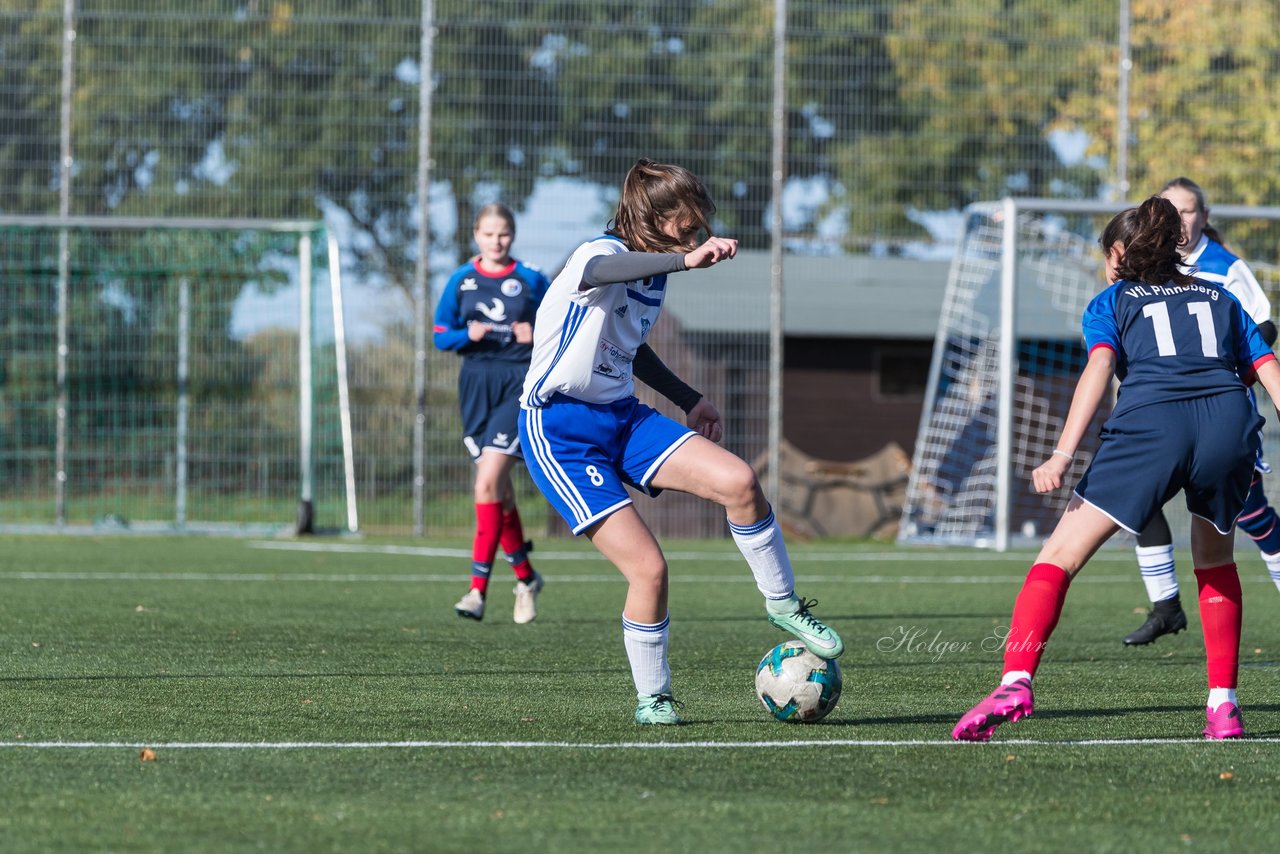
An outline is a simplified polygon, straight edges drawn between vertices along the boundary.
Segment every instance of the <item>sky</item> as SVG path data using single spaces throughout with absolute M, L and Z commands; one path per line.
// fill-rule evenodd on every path
M 568 178 L 555 178 L 538 183 L 523 212 L 517 214 L 517 232 L 512 255 L 553 274 L 579 243 L 602 232 L 612 212 L 612 203 L 600 186 Z M 386 316 L 411 314 L 409 300 L 399 289 L 376 282 L 353 280 L 349 275 L 343 279 L 344 315 L 349 342 L 380 340 Z M 299 294 L 296 285 L 266 295 L 249 286 L 242 292 L 234 307 L 231 324 L 232 337 L 242 339 L 271 327 L 298 328 Z M 440 241 L 447 244 L 457 230 L 454 204 L 446 186 L 432 194 L 431 224 Z M 454 256 L 451 250 L 433 258 L 433 301 L 452 271 Z M 344 225 L 327 216 L 331 228 L 343 229 Z
M 611 189 L 565 176 L 538 181 L 522 212 L 517 212 L 517 231 L 513 256 L 553 275 L 578 244 L 602 232 L 614 210 Z M 813 235 L 801 242 L 788 242 L 787 252 L 805 254 L 838 254 L 847 225 L 839 204 L 827 204 L 843 192 L 827 179 L 820 176 L 789 180 L 782 197 L 784 228 L 791 234 L 803 232 Z M 377 280 L 357 280 L 348 272 L 343 281 L 344 314 L 349 342 L 379 341 L 387 317 L 412 314 L 408 297 L 398 289 Z M 266 295 L 249 286 L 241 294 L 232 313 L 232 336 L 241 339 L 271 327 L 298 328 L 298 290 L 295 285 Z M 455 245 L 459 226 L 449 184 L 442 182 L 432 189 L 429 220 L 437 242 L 432 261 L 432 305 L 456 264 Z M 909 211 L 907 215 L 929 232 L 930 238 L 895 246 L 895 251 L 909 257 L 938 260 L 950 258 L 963 227 L 963 211 Z M 338 208 L 325 211 L 327 225 L 344 244 L 351 228 Z M 1061 139 L 1064 147 L 1079 147 L 1077 139 Z M 469 222 L 464 237 L 470 246 Z M 889 251 L 872 246 L 870 252 Z

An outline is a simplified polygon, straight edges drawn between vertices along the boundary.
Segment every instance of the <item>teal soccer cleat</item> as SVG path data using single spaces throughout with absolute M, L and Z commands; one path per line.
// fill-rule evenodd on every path
M 683 724 L 683 720 L 677 711 L 678 703 L 671 694 L 657 694 L 641 698 L 635 713 L 636 724 L 675 725 Z
M 767 612 L 769 622 L 801 640 L 809 651 L 821 658 L 831 660 L 839 657 L 844 652 L 844 643 L 836 632 L 813 615 L 809 608 L 817 604 L 816 600 L 793 599 L 797 604 L 797 610 L 790 613 Z

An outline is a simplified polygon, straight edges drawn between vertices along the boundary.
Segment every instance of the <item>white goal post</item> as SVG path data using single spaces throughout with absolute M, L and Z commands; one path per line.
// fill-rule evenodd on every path
M 1111 409 L 1104 405 L 1081 446 L 1062 489 L 1040 497 L 1029 484 L 1030 472 L 1052 452 L 1085 358 L 1080 318 L 1090 299 L 1104 287 L 1102 256 L 1096 239 L 1109 216 L 1138 202 L 1117 203 L 1007 198 L 997 202 L 977 203 L 966 208 L 964 230 L 949 271 L 898 538 L 900 543 L 977 546 L 1003 551 L 1013 544 L 1039 542 L 1051 530 L 1096 449 L 1097 430 Z M 1280 221 L 1280 207 L 1212 206 L 1211 220 L 1231 245 L 1230 220 Z M 1280 306 L 1280 276 L 1274 260 L 1246 258 L 1275 309 Z M 1274 458 L 1274 410 L 1259 389 L 1260 407 L 1269 424 L 1263 449 Z M 1180 537 L 1185 536 L 1185 511 L 1176 500 L 1169 504 L 1170 520 Z
M 0 296 L 8 322 L 0 328 L 0 472 L 13 499 L 0 516 L 0 529 L 64 528 L 88 523 L 150 531 L 314 531 L 321 497 L 330 529 L 358 530 L 339 247 L 322 222 L 224 218 L 147 218 L 2 215 L 0 221 Z M 232 327 L 238 301 L 247 293 L 288 293 L 296 287 L 298 309 L 260 319 L 256 334 L 238 334 Z

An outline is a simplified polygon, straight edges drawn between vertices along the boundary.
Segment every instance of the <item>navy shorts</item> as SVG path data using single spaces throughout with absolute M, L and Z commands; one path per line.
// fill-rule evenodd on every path
M 1263 420 L 1244 393 L 1231 393 L 1143 406 L 1109 419 L 1102 429 L 1100 448 L 1074 492 L 1129 532 L 1141 532 L 1156 512 L 1179 491 L 1184 492 L 1188 511 L 1212 523 L 1220 533 L 1228 533 L 1245 506 L 1260 445 L 1260 430 Z
M 517 457 L 521 456 L 518 432 L 519 400 L 528 364 L 520 363 L 464 359 L 459 375 L 459 401 L 463 430 L 463 442 L 473 459 L 478 460 L 483 451 L 492 450 Z
M 625 486 L 631 486 L 653 496 L 661 491 L 648 486 L 665 459 L 696 433 L 632 397 L 610 404 L 591 404 L 556 394 L 544 407 L 520 412 L 520 439 L 529 454 L 525 465 L 541 492 L 577 534 L 633 501 Z

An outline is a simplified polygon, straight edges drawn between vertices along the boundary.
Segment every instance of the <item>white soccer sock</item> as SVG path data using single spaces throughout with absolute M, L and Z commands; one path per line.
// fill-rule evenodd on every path
M 669 628 L 669 613 L 660 623 L 654 624 L 639 623 L 623 617 L 623 632 L 624 644 L 629 661 L 638 698 L 671 693 L 670 671 L 667 656 Z
M 750 568 L 758 588 L 771 606 L 783 605 L 784 610 L 795 610 L 785 604 L 794 598 L 794 575 L 783 536 L 774 514 L 771 510 L 763 520 L 750 525 L 729 524 L 731 535 Z
M 1207 704 L 1207 708 L 1211 710 L 1216 710 L 1223 702 L 1229 702 L 1238 706 L 1236 695 L 1236 689 L 1232 688 L 1210 688 Z
M 1270 577 L 1279 590 L 1280 588 L 1280 553 L 1267 555 L 1264 551 L 1261 555 L 1267 567 Z
M 1135 549 L 1140 570 L 1149 600 L 1153 603 L 1171 598 L 1180 592 L 1175 572 L 1174 547 L 1170 545 L 1144 547 L 1139 546 Z
M 1001 686 L 1007 686 L 1021 679 L 1025 679 L 1031 681 L 1032 677 L 1030 673 L 1026 671 L 1015 670 L 1004 673 L 1000 682 Z

